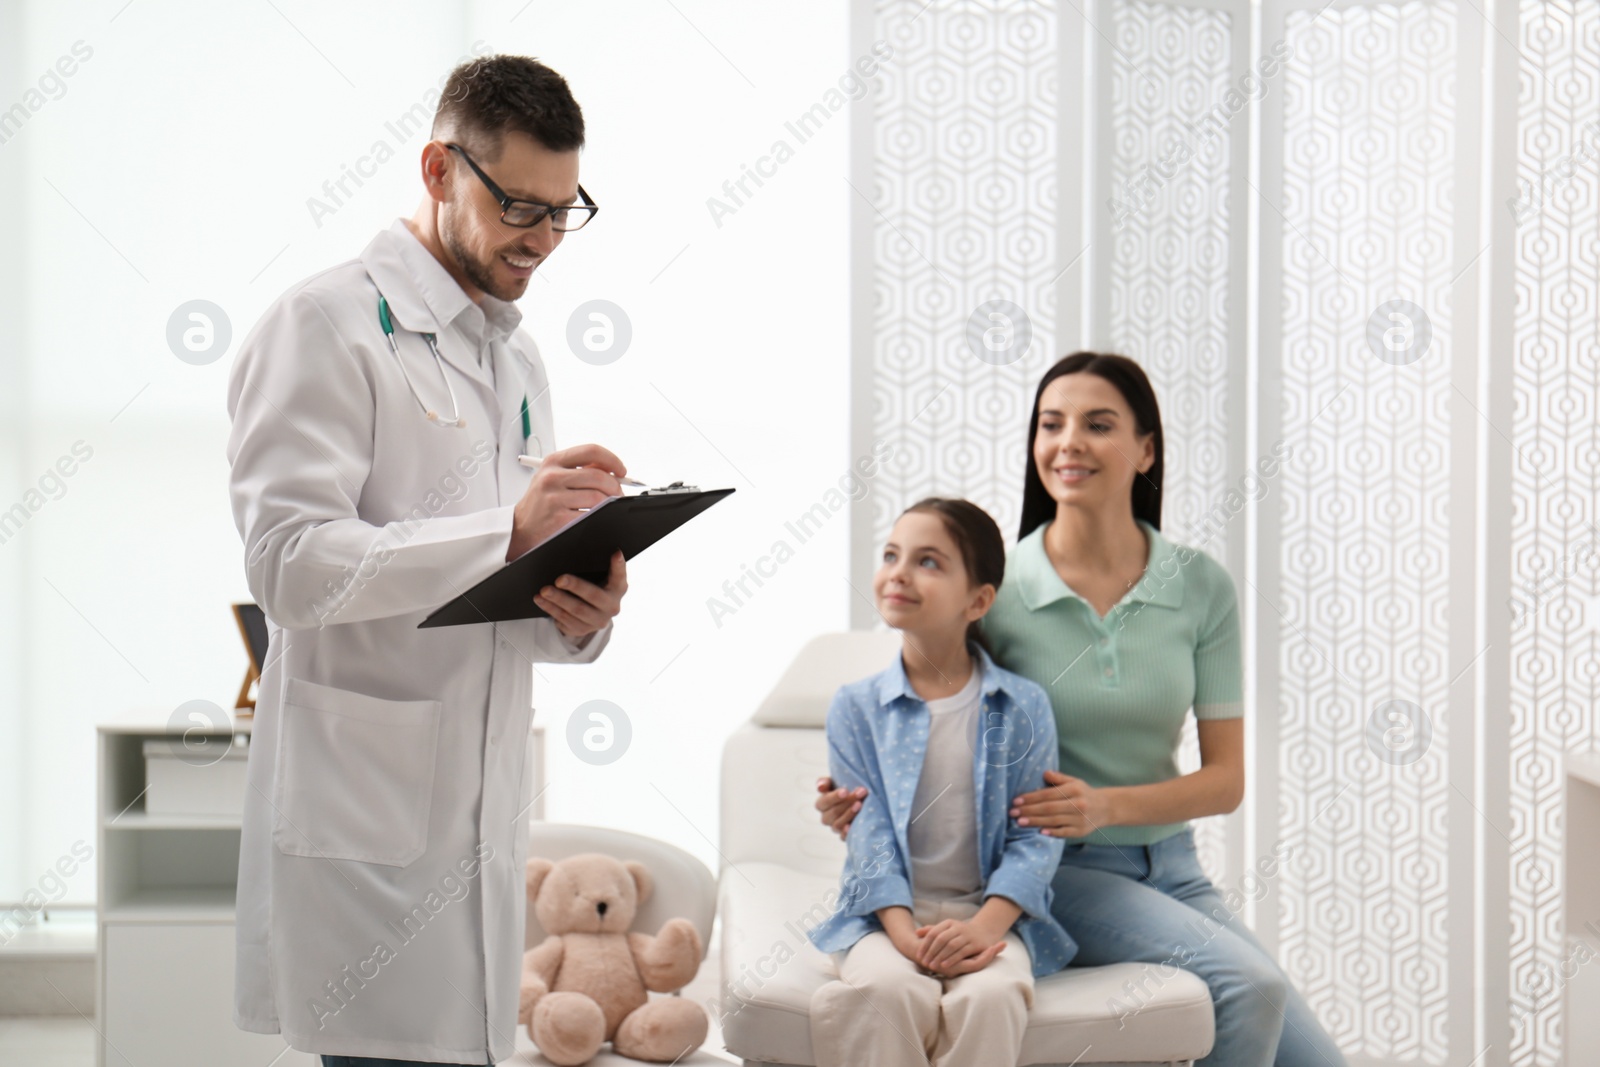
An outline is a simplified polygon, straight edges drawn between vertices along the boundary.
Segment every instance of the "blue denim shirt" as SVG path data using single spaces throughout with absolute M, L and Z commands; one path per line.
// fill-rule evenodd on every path
M 931 712 L 909 683 L 899 654 L 890 667 L 874 676 L 840 687 L 830 706 L 826 727 L 832 777 L 839 788 L 867 787 L 868 793 L 850 826 L 839 901 L 833 914 L 807 933 L 812 943 L 823 952 L 846 950 L 867 933 L 883 929 L 875 911 L 892 905 L 912 907 L 908 837 L 914 796 L 926 752 Z M 997 666 L 975 642 L 969 648 L 983 673 L 981 719 L 973 766 L 983 897 L 1003 896 L 1023 909 L 1014 928 L 1030 954 L 1035 978 L 1061 970 L 1076 954 L 1078 945 L 1051 914 L 1052 884 L 1065 841 L 1016 824 L 1008 814 L 1012 798 L 1044 785 L 1043 771 L 1058 767 L 1056 724 L 1047 694 L 1038 684 Z

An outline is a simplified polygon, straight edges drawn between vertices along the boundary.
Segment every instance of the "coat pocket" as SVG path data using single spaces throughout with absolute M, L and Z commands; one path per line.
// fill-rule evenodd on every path
M 290 677 L 284 698 L 275 786 L 274 843 L 285 854 L 404 866 L 418 858 L 426 848 L 442 704 L 436 700 L 394 701 Z

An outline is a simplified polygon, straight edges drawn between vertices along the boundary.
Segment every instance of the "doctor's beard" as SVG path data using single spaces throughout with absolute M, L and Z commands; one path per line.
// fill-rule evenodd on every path
M 529 279 L 512 279 L 509 284 L 502 283 L 495 277 L 495 265 L 498 260 L 498 252 L 494 253 L 487 263 L 475 256 L 461 238 L 447 212 L 441 212 L 439 217 L 440 237 L 444 246 L 455 260 L 462 273 L 476 288 L 502 301 L 513 302 L 524 296 L 531 274 Z

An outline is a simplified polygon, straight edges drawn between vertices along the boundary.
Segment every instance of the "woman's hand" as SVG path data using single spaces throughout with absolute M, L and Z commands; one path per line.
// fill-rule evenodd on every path
M 1020 826 L 1037 826 L 1045 835 L 1057 837 L 1083 837 L 1099 829 L 1115 824 L 1111 795 L 1108 789 L 1090 787 L 1082 780 L 1051 770 L 1045 770 L 1045 787 L 1024 794 L 1014 800 L 1010 812 Z
M 869 793 L 864 786 L 853 790 L 837 789 L 831 777 L 818 778 L 817 787 L 820 795 L 813 804 L 821 814 L 821 821 L 843 839 L 847 838 L 849 825 L 861 808 L 861 802 Z

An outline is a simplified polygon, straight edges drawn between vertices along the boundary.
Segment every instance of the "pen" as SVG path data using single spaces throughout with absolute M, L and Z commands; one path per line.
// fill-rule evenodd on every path
M 542 457 L 526 455 L 519 455 L 518 459 L 522 466 L 533 468 L 537 468 L 542 460 Z M 647 483 L 628 477 L 618 478 L 620 484 L 637 487 L 647 487 Z

